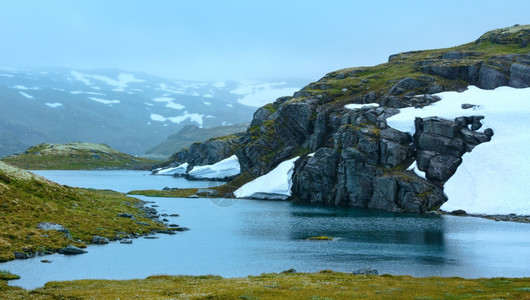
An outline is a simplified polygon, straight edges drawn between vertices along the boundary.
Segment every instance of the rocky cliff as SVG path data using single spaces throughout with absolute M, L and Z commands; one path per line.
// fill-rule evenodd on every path
M 243 173 L 259 176 L 265 174 L 286 159 L 299 156 L 293 177 L 293 198 L 306 202 L 374 208 L 395 211 L 408 211 L 421 212 L 438 207 L 447 200 L 443 191 L 444 184 L 454 173 L 462 160 L 462 155 L 492 138 L 494 130 L 482 128 L 481 115 L 462 117 L 451 120 L 435 118 L 416 119 L 414 136 L 391 128 L 386 123 L 388 118 L 398 113 L 398 108 L 413 107 L 419 108 L 436 102 L 440 99 L 433 94 L 445 91 L 462 91 L 471 84 L 483 89 L 493 89 L 500 86 L 522 88 L 530 86 L 530 25 L 524 25 L 495 30 L 487 33 L 471 43 L 447 49 L 407 52 L 390 56 L 388 62 L 377 66 L 345 69 L 329 73 L 318 81 L 310 84 L 290 97 L 283 97 L 257 110 L 247 132 L 236 151 Z M 416 160 L 418 170 L 425 172 L 424 178 L 408 168 Z

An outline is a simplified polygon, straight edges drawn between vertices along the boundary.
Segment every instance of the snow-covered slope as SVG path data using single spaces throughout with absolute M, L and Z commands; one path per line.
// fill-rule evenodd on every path
M 105 143 L 118 150 L 139 156 L 188 124 L 207 128 L 251 121 L 255 107 L 247 105 L 259 105 L 260 99 L 270 102 L 275 99 L 267 97 L 290 95 L 282 93 L 301 88 L 303 84 L 299 81 L 291 82 L 279 81 L 255 83 L 231 81 L 227 82 L 201 82 L 169 80 L 142 73 L 135 73 L 118 70 L 95 70 L 91 71 L 59 69 L 52 69 L 40 71 L 8 70 L 0 70 L 0 156 L 23 151 L 28 147 L 43 142 L 63 143 L 77 141 Z
M 240 165 L 238 159 L 236 155 L 231 156 L 212 165 L 196 166 L 190 171 L 189 170 L 188 174 L 191 178 L 196 179 L 224 180 L 235 176 L 240 174 Z
M 296 157 L 281 163 L 275 168 L 265 175 L 261 176 L 237 189 L 233 194 L 238 198 L 265 199 L 278 200 L 285 200 L 291 196 L 292 181 L 292 177 L 294 170 L 294 165 L 299 156 Z
M 494 90 L 484 90 L 471 86 L 464 93 L 446 92 L 438 94 L 443 100 L 421 109 L 407 108 L 401 109 L 399 114 L 387 119 L 388 125 L 402 131 L 413 133 L 414 129 L 414 118 L 436 116 L 451 119 L 461 116 L 481 115 L 485 117 L 482 121 L 483 125 L 481 129 L 492 128 L 495 133 L 491 141 L 477 146 L 469 153 L 464 154 L 462 163 L 458 168 L 456 172 L 446 183 L 444 187 L 448 200 L 440 209 L 448 211 L 462 209 L 469 213 L 484 214 L 530 214 L 530 88 L 518 89 L 507 87 L 500 87 Z M 473 108 L 463 109 L 461 104 L 473 104 Z
M 188 165 L 188 163 L 184 163 L 174 167 L 164 168 L 160 168 L 153 171 L 153 174 L 156 175 L 166 175 L 170 176 L 179 175 L 184 175 L 186 172 Z

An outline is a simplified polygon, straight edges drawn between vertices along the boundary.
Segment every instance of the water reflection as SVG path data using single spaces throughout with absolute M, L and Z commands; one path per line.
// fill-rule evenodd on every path
M 100 278 L 117 279 L 140 278 L 156 274 L 187 275 L 216 274 L 227 277 L 258 275 L 265 272 L 279 272 L 292 268 L 300 271 L 311 272 L 327 269 L 349 272 L 364 267 L 376 268 L 380 273 L 405 274 L 414 276 L 509 277 L 530 277 L 530 224 L 507 223 L 467 217 L 391 213 L 371 210 L 314 206 L 285 202 L 239 200 L 230 206 L 221 206 L 207 198 L 185 199 L 138 197 L 145 200 L 155 201 L 160 213 L 178 213 L 181 217 L 168 217 L 169 221 L 192 229 L 173 236 L 162 235 L 156 240 L 136 239 L 132 246 L 113 243 L 101 247 L 89 246 L 89 253 L 76 257 L 50 256 L 51 264 L 41 264 L 39 258 L 2 264 L 1 268 L 23 276 L 21 280 L 9 283 L 35 289 L 50 280 L 67 280 L 87 278 Z M 309 241 L 308 237 L 321 235 L 336 237 L 333 241 Z M 130 187 L 140 184 L 145 178 L 137 173 L 138 179 L 124 179 Z

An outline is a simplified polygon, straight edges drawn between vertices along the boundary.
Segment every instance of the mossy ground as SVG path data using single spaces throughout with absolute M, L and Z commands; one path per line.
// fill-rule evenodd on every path
M 42 144 L 29 148 L 23 153 L 2 158 L 2 161 L 20 168 L 30 170 L 68 170 L 91 169 L 148 169 L 159 161 L 136 157 L 120 152 L 102 144 L 84 143 L 71 143 L 67 144 Z
M 31 254 L 37 252 L 53 252 L 70 244 L 76 246 L 83 247 L 91 241 L 93 234 L 111 239 L 135 233 L 146 234 L 154 230 L 163 229 L 163 226 L 144 217 L 144 213 L 140 208 L 140 200 L 126 196 L 117 192 L 75 188 L 60 185 L 25 171 L 12 167 L 0 162 L 0 224 L 0 262 L 14 259 L 14 251 Z M 35 228 L 39 222 L 50 222 L 63 225 L 70 231 L 71 239 L 67 238 L 64 233 L 53 231 L 46 231 Z M 118 217 L 118 213 L 129 213 L 135 216 L 136 220 Z M 137 221 L 143 222 L 150 225 L 140 225 Z
M 44 287 L 30 291 L 8 286 L 0 282 L 0 293 L 7 299 L 530 299 L 530 278 L 520 278 L 464 279 L 455 277 L 447 278 L 437 277 L 417 278 L 408 276 L 372 275 L 354 275 L 329 271 L 316 273 L 263 274 L 259 276 L 251 276 L 243 278 L 224 278 L 217 276 L 152 276 L 142 280 L 113 281 L 109 280 L 83 280 L 67 282 L 49 282 Z

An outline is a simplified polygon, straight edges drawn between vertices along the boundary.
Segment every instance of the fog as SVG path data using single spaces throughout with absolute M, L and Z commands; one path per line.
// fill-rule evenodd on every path
M 525 1 L 470 1 L 351 1 L 345 0 L 313 1 L 309 0 L 229 1 L 198 1 L 74 0 L 4 0 L 0 5 L 0 67 L 24 68 L 61 67 L 90 69 L 101 68 L 115 68 L 152 74 L 175 79 L 204 80 L 240 80 L 278 78 L 304 78 L 316 80 L 331 71 L 342 68 L 383 63 L 393 53 L 412 50 L 448 47 L 472 41 L 488 30 L 528 22 L 529 1 Z

